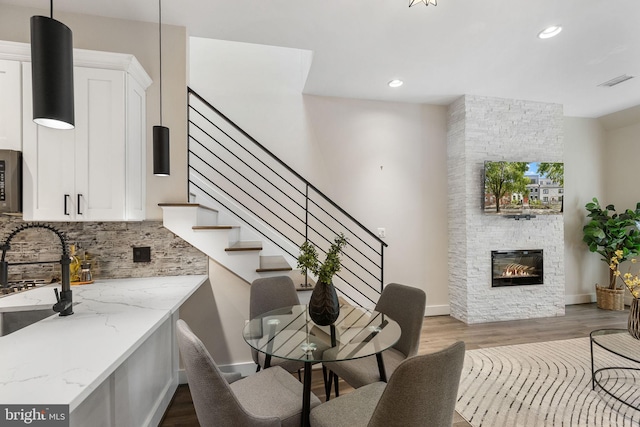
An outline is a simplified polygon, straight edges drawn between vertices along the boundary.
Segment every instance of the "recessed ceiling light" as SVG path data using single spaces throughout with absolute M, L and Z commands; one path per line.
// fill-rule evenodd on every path
M 546 28 L 539 33 L 538 32 L 538 37 L 542 39 L 545 39 L 553 37 L 557 35 L 562 31 L 562 27 L 558 25 L 554 25 Z
M 395 79 L 390 81 L 389 80 L 388 84 L 390 87 L 395 88 L 399 87 L 403 85 L 403 81 L 401 80 Z

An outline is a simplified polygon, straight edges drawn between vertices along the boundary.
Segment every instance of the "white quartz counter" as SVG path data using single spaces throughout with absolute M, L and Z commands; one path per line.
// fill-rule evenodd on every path
M 157 328 L 177 311 L 183 302 L 207 280 L 207 275 L 98 280 L 91 285 L 73 286 L 74 315 L 61 317 L 56 314 L 32 325 L 0 338 L 0 404 L 68 404 L 71 412 L 150 336 Z M 0 311 L 19 311 L 42 307 L 50 307 L 55 303 L 54 284 L 0 299 Z

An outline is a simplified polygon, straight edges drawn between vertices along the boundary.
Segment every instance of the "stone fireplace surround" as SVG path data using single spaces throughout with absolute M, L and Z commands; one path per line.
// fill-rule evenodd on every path
M 450 315 L 466 323 L 474 323 L 559 316 L 564 315 L 565 298 L 564 283 L 564 228 L 562 215 L 538 216 L 529 220 L 515 220 L 483 214 L 481 201 L 483 196 L 482 173 L 485 160 L 563 162 L 563 114 L 562 105 L 465 95 L 452 103 L 448 111 L 448 145 L 449 281 Z M 492 287 L 491 250 L 513 250 L 530 248 L 542 249 L 544 254 L 544 284 L 539 286 L 522 286 Z

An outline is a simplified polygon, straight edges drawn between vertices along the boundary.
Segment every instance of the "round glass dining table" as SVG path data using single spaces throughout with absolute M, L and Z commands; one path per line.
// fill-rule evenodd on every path
M 300 361 L 304 362 L 302 426 L 309 426 L 311 382 L 311 364 L 324 361 L 343 361 L 376 355 L 381 379 L 386 381 L 382 352 L 395 344 L 401 336 L 401 329 L 397 322 L 382 313 L 364 308 L 347 305 L 341 306 L 339 318 L 331 326 L 318 326 L 311 320 L 306 305 L 294 305 L 270 311 L 250 320 L 244 327 L 243 336 L 246 342 L 254 349 L 265 354 L 265 368 L 269 368 L 271 357 Z

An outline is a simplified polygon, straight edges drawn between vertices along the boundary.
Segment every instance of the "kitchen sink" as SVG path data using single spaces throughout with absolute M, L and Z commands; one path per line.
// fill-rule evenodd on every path
M 52 308 L 44 308 L 38 309 L 24 311 L 6 312 L 0 312 L 0 336 L 5 336 L 39 321 L 56 314 Z

